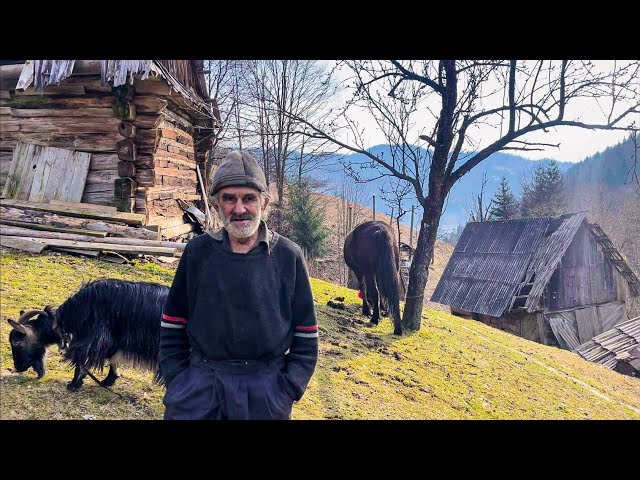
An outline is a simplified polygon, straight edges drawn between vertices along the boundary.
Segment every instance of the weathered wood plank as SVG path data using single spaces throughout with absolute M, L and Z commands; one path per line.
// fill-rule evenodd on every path
M 16 90 L 13 95 L 19 96 L 52 95 L 85 95 L 86 92 L 83 86 L 46 86 L 42 92 L 36 91 L 34 87 L 29 87 L 23 91 Z
M 133 102 L 136 106 L 136 111 L 139 113 L 159 113 L 166 107 L 168 102 L 164 99 L 155 95 L 136 95 L 133 100 Z
M 20 96 L 14 97 L 8 96 L 6 104 L 14 109 L 54 109 L 63 111 L 86 108 L 107 108 L 111 109 L 115 98 L 111 96 L 62 97 L 40 96 Z
M 41 231 L 45 231 L 66 233 L 100 237 L 102 238 L 107 236 L 107 232 L 72 228 L 59 227 L 43 224 L 31 223 L 23 221 L 0 219 L 0 224 L 32 230 Z
M 17 237 L 0 236 L 0 246 L 16 249 L 33 253 L 40 253 L 46 248 L 46 244 L 43 244 L 35 241 Z
M 194 224 L 190 223 L 184 223 L 186 224 L 178 225 L 173 227 L 163 228 L 161 230 L 161 234 L 163 238 L 172 238 L 188 233 L 192 231 L 196 228 Z
M 142 115 L 137 115 L 133 123 L 137 127 L 141 129 L 154 129 L 158 127 L 161 123 L 162 119 L 161 115 L 145 114 L 140 114 Z
M 54 205 L 63 205 L 72 207 L 87 208 L 103 211 L 110 212 L 116 212 L 117 210 L 115 207 L 98 205 L 91 204 L 87 203 L 68 201 L 53 199 L 48 202 Z
M 100 253 L 99 251 L 85 250 L 81 250 L 68 248 L 58 247 L 53 246 L 48 248 L 50 250 L 63 253 L 72 253 L 95 258 L 99 257 Z
M 1 237 L 5 239 L 29 240 L 33 242 L 37 242 L 44 245 L 71 248 L 81 250 L 108 250 L 136 254 L 159 255 L 176 256 L 176 248 L 131 245 L 122 245 L 99 242 L 86 242 L 58 239 L 50 239 L 30 238 L 3 236 Z
M 117 154 L 105 154 L 95 153 L 91 155 L 89 170 L 90 171 L 113 170 L 117 170 L 118 166 L 119 159 Z
M 55 227 L 82 229 L 108 233 L 115 236 L 119 236 L 157 240 L 158 234 L 147 229 L 127 226 L 122 224 L 114 223 L 112 220 L 106 221 L 68 216 L 34 210 L 0 206 L 0 219 L 5 220 L 18 221 L 35 224 L 56 226 Z M 138 215 L 140 218 L 145 216 Z
M 105 183 L 85 184 L 85 187 L 83 195 L 90 194 L 103 194 L 108 193 L 112 196 L 115 195 L 115 182 L 113 184 Z M 93 203 L 91 202 L 83 202 L 86 203 Z
M 142 225 L 144 221 L 144 215 L 125 213 L 112 213 L 104 212 L 88 209 L 70 207 L 59 205 L 52 205 L 44 203 L 32 202 L 10 199 L 1 199 L 0 206 L 33 210 L 64 215 L 73 217 L 95 219 L 110 221 L 116 221 L 123 222 L 130 225 Z
M 115 152 L 115 146 L 118 140 L 121 138 L 117 131 L 99 134 L 71 134 L 51 132 L 43 133 L 7 132 L 3 130 L 0 134 L 1 141 L 0 146 L 3 150 L 16 148 L 15 147 L 19 141 L 36 144 L 42 146 L 51 146 L 89 152 Z
M 86 185 L 98 184 L 109 184 L 111 189 L 113 190 L 115 180 L 120 178 L 117 169 L 113 170 L 105 170 L 89 171 L 89 172 L 86 178 Z M 85 193 L 86 191 L 86 186 L 85 187 Z
M 88 235 L 70 233 L 64 232 L 38 231 L 26 228 L 6 226 L 0 226 L 0 235 L 7 236 L 54 239 L 58 239 L 87 242 L 96 242 L 120 245 L 139 246 L 173 248 L 183 250 L 186 248 L 186 243 L 139 239 L 135 238 L 109 237 L 99 237 Z
M 9 110 L 12 117 L 24 117 L 28 118 L 43 117 L 104 117 L 113 118 L 113 112 L 111 108 L 87 108 L 47 109 L 39 109 L 35 108 L 27 109 L 20 109 L 14 108 Z M 1 107 L 5 109 L 10 107 Z
M 142 80 L 138 78 L 134 78 L 134 87 L 137 94 L 146 94 L 167 95 L 171 95 L 171 89 L 167 83 L 163 79 L 157 78 L 149 78 L 146 80 Z
M 40 153 L 44 147 L 23 143 L 18 143 L 14 149 L 8 177 L 3 190 L 3 196 L 9 198 L 28 199 L 31 189 Z
M 47 202 L 52 199 L 56 199 L 77 202 L 81 201 L 90 161 L 90 153 L 80 152 L 54 147 L 46 147 L 41 150 L 29 198 L 30 202 Z

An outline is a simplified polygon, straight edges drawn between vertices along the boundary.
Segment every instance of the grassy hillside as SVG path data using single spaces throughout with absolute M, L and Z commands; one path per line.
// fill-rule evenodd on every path
M 303 399 L 294 406 L 294 419 L 640 419 L 640 380 L 618 374 L 600 366 L 584 361 L 572 353 L 541 345 L 492 329 L 480 323 L 451 316 L 443 312 L 425 310 L 421 332 L 394 338 L 390 320 L 385 318 L 379 326 L 371 329 L 360 314 L 356 292 L 319 280 L 312 280 L 320 329 L 320 356 L 317 370 Z M 114 389 L 122 398 L 98 386 L 88 377 L 80 392 L 70 393 L 65 388 L 73 372 L 62 362 L 55 346 L 49 351 L 46 376 L 39 382 L 32 371 L 22 374 L 14 373 L 8 338 L 10 328 L 5 319 L 17 318 L 20 309 L 41 307 L 48 303 L 59 304 L 85 281 L 108 277 L 171 283 L 173 271 L 151 264 L 125 266 L 63 255 L 34 255 L 3 249 L 1 254 L 0 401 L 0 419 L 81 419 L 87 414 L 99 419 L 161 419 L 163 388 L 152 384 L 150 373 L 125 368 Z M 339 296 L 344 296 L 345 310 L 334 309 L 325 304 Z

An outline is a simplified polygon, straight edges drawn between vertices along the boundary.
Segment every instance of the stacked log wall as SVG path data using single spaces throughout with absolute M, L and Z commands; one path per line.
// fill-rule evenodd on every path
M 184 215 L 178 204 L 177 198 L 194 203 L 204 211 L 196 168 L 198 161 L 203 174 L 208 157 L 207 141 L 198 147 L 194 146 L 200 138 L 192 120 L 180 105 L 178 96 L 162 78 L 153 78 L 143 81 L 136 77 L 133 84 L 114 89 L 109 85 L 102 87 L 99 74 L 73 76 L 62 81 L 60 86 L 47 86 L 42 94 L 29 87 L 24 92 L 11 90 L 3 82 L 0 103 L 0 119 L 2 126 L 0 137 L 0 183 L 4 186 L 12 158 L 12 151 L 18 141 L 88 152 L 92 154 L 82 202 L 95 204 L 116 206 L 118 210 L 145 214 L 148 225 L 157 225 L 164 229 L 170 229 L 167 234 L 184 234 L 193 229 L 185 223 Z
M 36 92 L 32 86 L 23 91 L 12 89 L 16 85 L 3 83 L 3 88 L 0 92 L 0 186 L 4 186 L 11 162 L 14 148 L 19 141 L 45 146 L 50 146 L 91 153 L 91 160 L 82 202 L 103 205 L 112 205 L 114 197 L 114 180 L 118 178 L 116 144 L 121 138 L 118 132 L 119 119 L 115 118 L 113 106 L 115 99 L 110 85 L 102 86 L 99 75 L 82 75 L 68 78 L 58 86 L 48 86 L 41 92 Z

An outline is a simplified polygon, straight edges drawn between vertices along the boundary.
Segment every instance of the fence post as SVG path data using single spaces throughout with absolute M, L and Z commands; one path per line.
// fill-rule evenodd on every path
M 376 214 L 376 204 L 375 199 L 376 201 L 376 196 L 377 195 L 373 194 L 373 220 L 375 220 Z
M 410 242 L 409 244 L 411 248 L 412 246 L 413 233 L 414 225 L 414 212 L 415 206 L 412 206 L 411 215 L 410 237 Z

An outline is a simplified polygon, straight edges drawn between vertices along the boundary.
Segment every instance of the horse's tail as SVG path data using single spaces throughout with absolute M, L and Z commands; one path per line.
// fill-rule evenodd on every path
M 383 297 L 387 300 L 388 306 L 393 319 L 396 332 L 400 330 L 399 287 L 399 277 L 396 263 L 393 254 L 392 241 L 384 231 L 378 231 L 375 235 L 378 256 L 377 260 L 376 277 L 378 288 Z

